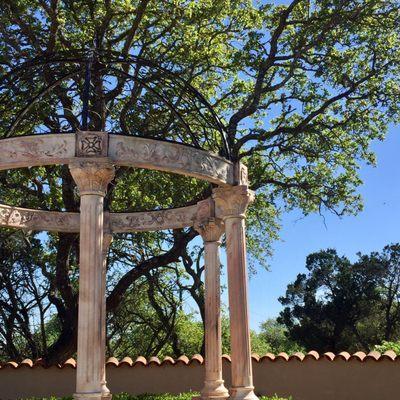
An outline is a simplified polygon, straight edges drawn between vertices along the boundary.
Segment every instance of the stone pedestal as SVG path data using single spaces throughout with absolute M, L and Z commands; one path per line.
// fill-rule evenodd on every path
M 254 393 L 252 370 L 248 304 L 248 296 L 247 291 L 248 281 L 246 259 L 245 214 L 248 205 L 253 199 L 254 195 L 245 184 L 229 188 L 219 188 L 212 190 L 216 208 L 216 216 L 223 219 L 225 226 L 228 275 L 231 343 L 231 363 L 232 385 L 230 389 L 230 398 L 236 400 L 254 400 L 258 398 Z
M 79 288 L 78 335 L 77 358 L 76 388 L 75 399 L 84 400 L 102 400 L 103 396 L 104 368 L 105 354 L 104 309 L 103 240 L 103 202 L 107 187 L 114 175 L 114 167 L 107 162 L 80 161 L 70 165 L 70 171 L 78 187 L 80 195 L 80 265 Z
M 204 255 L 205 269 L 205 380 L 204 385 L 201 391 L 201 399 L 207 400 L 216 399 L 224 399 L 230 396 L 222 378 L 222 354 L 221 331 L 220 280 L 220 262 L 219 255 L 220 239 L 223 233 L 223 226 L 222 221 L 214 218 L 210 218 L 204 221 L 198 221 L 195 225 L 196 230 L 201 234 L 204 242 L 205 251 Z

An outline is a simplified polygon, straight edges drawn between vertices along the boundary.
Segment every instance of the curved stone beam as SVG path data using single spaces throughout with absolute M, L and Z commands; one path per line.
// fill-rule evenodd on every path
M 185 207 L 146 212 L 124 213 L 110 213 L 110 225 L 111 231 L 117 233 L 124 232 L 153 231 L 184 228 L 193 225 L 197 210 L 197 205 Z
M 4 205 L 0 205 L 0 226 L 27 230 L 61 232 L 79 232 L 79 213 L 59 212 L 47 211 L 27 209 L 23 208 Z
M 234 184 L 234 165 L 225 159 L 209 152 L 191 147 L 186 145 L 131 136 L 113 135 L 109 135 L 109 150 L 108 155 L 116 165 L 132 166 L 175 173 L 194 177 L 221 185 L 230 185 Z
M 55 164 L 68 164 L 71 158 L 75 158 L 75 134 L 47 134 L 45 135 L 38 135 L 14 137 L 0 140 L 0 170 L 35 166 Z
M 197 210 L 197 205 L 186 207 L 145 212 L 125 213 L 109 213 L 110 230 L 114 233 L 163 230 L 184 228 L 193 225 Z M 35 210 L 9 206 L 0 204 L 0 226 L 5 227 L 36 231 L 69 232 L 78 233 L 80 228 L 79 221 L 80 217 L 79 213 L 49 211 Z
M 103 148 L 100 140 L 98 156 L 104 157 L 108 156 L 115 165 L 152 169 L 194 177 L 223 186 L 234 184 L 234 164 L 227 160 L 212 153 L 181 144 L 136 137 L 111 134 L 107 136 L 103 133 L 87 133 L 100 138 L 108 137 L 108 141 Z M 69 164 L 73 162 L 77 151 L 80 157 L 96 158 L 96 154 L 89 153 L 85 156 L 84 148 L 78 140 L 85 140 L 84 135 L 82 139 L 77 134 L 62 134 L 50 134 L 14 137 L 0 140 L 0 170 L 54 164 Z

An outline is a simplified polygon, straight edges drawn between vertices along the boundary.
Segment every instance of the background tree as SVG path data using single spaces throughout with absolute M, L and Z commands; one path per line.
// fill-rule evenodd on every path
M 362 209 L 357 187 L 362 183 L 357 173 L 360 162 L 374 163 L 374 157 L 369 148 L 370 141 L 383 138 L 388 123 L 398 118 L 399 94 L 399 8 L 396 0 L 316 0 L 293 0 L 284 6 L 271 2 L 184 0 L 162 1 L 144 0 L 116 1 L 19 0 L 0 3 L 0 66 L 3 73 L 30 58 L 96 46 L 95 51 L 117 51 L 124 55 L 138 55 L 176 72 L 200 91 L 211 103 L 225 124 L 232 158 L 247 163 L 252 187 L 258 193 L 249 215 L 249 247 L 254 267 L 269 254 L 271 242 L 277 237 L 279 212 L 299 207 L 305 214 L 330 210 L 338 214 L 354 213 Z M 196 263 L 187 262 L 187 256 L 193 251 L 196 232 L 188 229 L 179 231 L 117 236 L 111 248 L 107 308 L 110 315 L 115 315 L 138 282 L 152 278 L 157 271 L 186 260 L 184 266 L 196 287 L 195 291 L 201 307 L 201 290 L 197 282 Z M 76 349 L 77 269 L 78 240 L 75 234 L 40 235 L 49 260 L 42 269 L 44 301 L 56 315 L 60 333 L 44 355 L 49 363 L 70 357 Z M 112 211 L 149 209 L 184 205 L 204 197 L 211 188 L 194 180 L 149 171 L 120 169 L 106 200 L 106 207 Z M 102 128 L 106 119 L 125 132 L 132 123 L 141 127 L 140 133 L 164 137 L 180 135 L 176 124 L 143 97 L 140 85 L 124 86 L 124 79 L 102 85 L 102 75 L 93 75 L 92 84 L 95 95 L 91 100 L 96 113 L 91 114 L 90 127 Z M 53 210 L 79 211 L 79 200 L 67 166 L 25 169 L 0 173 L 0 201 L 10 204 Z M 65 125 L 74 130 L 79 122 L 80 83 L 71 79 L 70 85 L 58 87 L 43 107 L 37 107 L 18 127 L 14 135 L 31 133 L 44 128 L 63 131 Z M 0 90 L 8 99 L 0 104 L 4 118 L 0 125 L 0 136 L 4 137 L 13 117 L 13 111 L 21 108 L 21 94 L 37 89 L 37 81 L 31 79 L 21 88 L 13 82 Z M 58 69 L 44 71 L 47 78 L 64 71 Z M 8 265 L 12 261 L 6 253 L 0 264 Z M 199 133 L 206 129 L 199 125 Z
M 307 274 L 299 274 L 295 282 L 289 284 L 285 296 L 280 298 L 280 302 L 285 306 L 278 321 L 286 325 L 289 337 L 309 350 L 326 351 L 354 351 L 363 350 L 368 351 L 383 341 L 397 341 L 400 336 L 400 257 L 400 245 L 385 246 L 382 252 L 365 255 L 358 254 L 358 260 L 353 264 L 345 257 L 339 257 L 334 249 L 330 249 L 309 255 L 306 262 Z

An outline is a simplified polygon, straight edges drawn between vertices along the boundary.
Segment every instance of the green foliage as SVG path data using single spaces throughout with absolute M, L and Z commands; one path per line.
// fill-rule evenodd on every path
M 189 393 L 178 394 L 180 395 L 162 394 L 155 395 L 147 394 L 139 395 L 135 396 L 125 393 L 117 394 L 113 395 L 113 399 L 118 400 L 190 400 L 198 393 L 194 392 L 187 392 Z M 65 397 L 61 398 L 52 397 L 48 398 L 36 398 L 22 399 L 25 400 L 72 400 L 72 397 Z M 275 395 L 271 397 L 261 396 L 260 399 L 263 400 L 291 400 L 292 397 L 285 399 Z
M 400 355 L 400 341 L 393 342 L 387 341 L 383 341 L 382 344 L 374 346 L 374 350 L 384 353 L 387 351 L 393 351 L 398 355 Z
M 396 244 L 385 247 L 381 253 L 374 252 L 369 255 L 358 254 L 358 260 L 352 264 L 345 256 L 339 257 L 334 249 L 330 249 L 308 255 L 306 263 L 308 274 L 298 274 L 296 281 L 288 285 L 286 295 L 279 300 L 285 307 L 277 321 L 286 325 L 289 337 L 309 350 L 326 351 L 367 351 L 384 340 L 389 341 L 398 340 L 400 333 L 400 304 L 398 300 L 400 293 L 400 245 Z
M 268 345 L 269 349 L 268 351 L 272 353 L 277 354 L 281 352 L 285 352 L 288 354 L 292 354 L 296 352 L 304 351 L 303 347 L 292 340 L 288 336 L 288 332 L 285 326 L 281 324 L 275 319 L 269 319 L 261 324 L 260 329 L 260 333 L 258 334 L 259 340 L 260 340 Z
M 213 106 L 226 127 L 232 157 L 248 164 L 251 186 L 256 192 L 256 200 L 249 210 L 249 249 L 252 270 L 267 263 L 273 241 L 279 237 L 279 216 L 286 210 L 299 208 L 306 214 L 328 210 L 341 214 L 357 213 L 361 209 L 359 165 L 376 163 L 369 144 L 383 139 L 388 125 L 399 118 L 400 12 L 397 0 L 334 1 L 330 0 L 277 2 L 186 0 L 149 1 L 142 0 L 86 1 L 19 0 L 0 3 L 0 74 L 37 55 L 92 47 L 94 42 L 100 51 L 120 51 L 126 55 L 137 55 L 176 72 L 189 83 L 196 87 Z M 180 307 L 185 294 L 189 293 L 202 309 L 201 269 L 194 261 L 201 252 L 192 242 L 196 234 L 191 230 L 120 235 L 113 242 L 109 260 L 108 305 L 113 314 L 109 321 L 110 332 L 116 335 L 110 339 L 110 350 L 132 354 L 135 350 L 120 334 L 127 327 L 135 346 L 146 334 L 144 326 L 154 320 L 153 341 L 145 339 L 141 351 L 163 351 L 167 337 L 174 352 L 179 352 L 178 330 L 188 322 L 173 310 Z M 79 248 L 75 235 L 41 235 L 40 259 L 47 259 L 40 267 L 44 277 L 38 296 L 44 301 L 47 322 L 56 312 L 60 334 L 55 342 L 43 340 L 38 351 L 53 363 L 74 353 Z M 106 198 L 106 208 L 116 211 L 181 206 L 209 195 L 210 187 L 196 180 L 153 172 L 120 168 Z M 8 204 L 52 210 L 78 211 L 80 202 L 66 165 L 0 172 L 0 201 Z M 175 139 L 182 133 L 165 124 L 170 111 L 147 105 L 148 91 L 139 100 L 135 95 L 144 89 L 136 82 L 123 93 L 116 92 L 105 100 L 104 113 L 119 127 L 141 119 L 143 130 L 162 132 L 159 137 Z M 79 126 L 79 95 L 72 99 L 71 90 L 81 85 L 72 79 L 67 88 L 65 84 L 24 119 L 14 134 L 29 134 L 42 128 L 61 131 L 65 120 L 72 127 Z M 5 118 L 0 125 L 0 138 L 15 117 L 15 110 L 25 107 L 18 90 L 34 91 L 39 86 L 33 78 L 22 88 L 12 83 L 9 89 L 14 96 L 0 106 Z M 377 327 L 368 320 L 358 320 L 357 330 L 370 331 L 367 337 L 373 337 Z M 199 329 L 193 326 L 193 337 L 185 345 L 189 352 L 199 346 Z M 14 262 L 13 252 L 23 258 L 16 247 L 0 259 L 1 266 Z M 24 353 L 16 351 L 19 357 L 35 357 L 35 346 L 24 346 Z M 331 332 L 332 322 L 315 322 L 315 328 Z M 157 269 L 166 276 L 158 276 L 155 286 L 144 281 L 155 279 L 150 272 Z M 265 342 L 253 335 L 254 346 L 263 351 Z M 25 344 L 33 333 L 29 329 L 20 333 Z M 288 315 L 286 319 L 289 331 L 298 323 Z M 308 279 L 300 278 L 292 290 L 297 291 Z M 195 133 L 200 135 L 205 128 L 200 125 Z M 175 323 L 164 330 L 165 321 Z M 38 313 L 39 305 L 27 317 Z M 316 300 L 314 317 L 320 304 Z M 8 291 L 1 285 L 1 293 Z M 329 339 L 322 335 L 321 342 Z

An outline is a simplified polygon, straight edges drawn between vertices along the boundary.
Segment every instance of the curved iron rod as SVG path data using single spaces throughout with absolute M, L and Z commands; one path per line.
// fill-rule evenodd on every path
M 47 86 L 33 98 L 31 102 L 18 113 L 16 119 L 15 119 L 6 133 L 5 137 L 9 137 L 11 135 L 15 128 L 19 123 L 24 115 L 30 110 L 32 106 L 36 104 L 39 99 L 49 92 L 55 87 L 57 86 L 65 80 L 82 71 L 79 69 L 63 76 L 52 84 L 52 85 Z
M 180 114 L 175 108 L 173 104 L 172 104 L 159 93 L 149 86 L 149 85 L 139 78 L 136 77 L 123 71 L 117 69 L 113 67 L 109 67 L 109 69 L 115 72 L 126 76 L 134 81 L 136 81 L 142 85 L 151 92 L 157 97 L 164 102 L 171 111 L 175 114 L 185 127 L 189 134 L 192 138 L 195 144 L 199 147 L 201 147 L 198 142 L 197 139 L 189 126 L 184 119 Z
M 188 93 L 199 100 L 210 113 L 221 136 L 223 146 L 226 158 L 231 159 L 231 155 L 225 128 L 218 116 L 211 105 L 200 92 L 187 82 L 178 74 L 149 60 L 139 57 L 131 55 L 121 59 L 121 53 L 114 51 L 95 51 L 103 60 L 105 64 L 141 64 L 146 67 L 153 68 L 164 73 L 181 86 Z M 80 65 L 87 64 L 87 51 L 79 51 L 67 51 L 43 55 L 25 62 L 14 68 L 6 74 L 0 77 L 0 83 L 24 69 L 54 63 L 76 63 Z M 143 80 L 116 68 L 109 66 L 104 69 L 109 69 L 124 75 L 140 83 L 163 101 L 178 117 L 182 122 L 194 140 L 198 145 L 197 138 L 193 137 L 193 132 L 174 107 L 174 105 L 153 89 L 148 85 Z M 200 117 L 210 126 L 212 126 L 211 122 L 204 116 L 199 107 L 195 104 L 196 109 L 199 110 Z M 111 55 L 114 59 L 106 59 Z M 82 117 L 82 126 L 84 121 Z

